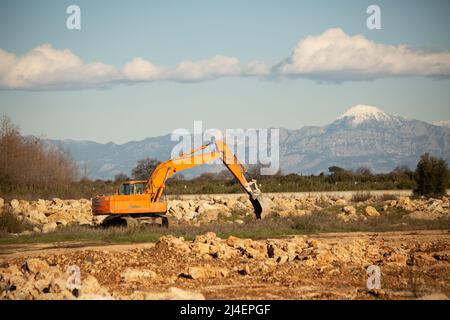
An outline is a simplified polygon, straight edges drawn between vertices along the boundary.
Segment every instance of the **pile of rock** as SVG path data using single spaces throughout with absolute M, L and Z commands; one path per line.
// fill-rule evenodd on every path
M 56 198 L 52 200 L 46 200 L 40 199 L 36 201 L 29 201 L 13 199 L 7 204 L 4 203 L 3 198 L 0 202 L 0 214 L 8 209 L 21 220 L 29 225 L 34 226 L 34 232 L 48 232 L 53 231 L 59 226 L 64 226 L 76 224 L 83 225 L 91 225 L 96 223 L 96 219 L 93 218 L 91 207 L 91 201 L 86 199 L 74 200 L 63 200 Z
M 405 266 L 410 252 L 401 248 L 391 248 L 384 245 L 381 240 L 379 243 L 359 240 L 349 240 L 346 246 L 339 246 L 335 243 L 330 243 L 309 238 L 305 236 L 294 236 L 287 239 L 269 239 L 265 241 L 257 241 L 250 239 L 243 239 L 232 236 L 225 240 L 220 239 L 214 233 L 210 232 L 204 235 L 197 236 L 195 240 L 191 242 L 171 236 L 162 237 L 157 244 L 162 249 L 174 250 L 174 254 L 190 255 L 197 258 L 226 260 L 232 258 L 237 258 L 265 261 L 269 260 L 277 264 L 282 264 L 288 262 L 295 262 L 309 266 L 325 266 L 337 262 L 342 263 L 373 264 L 378 263 Z M 180 275 L 194 279 L 209 277 L 214 278 L 226 277 L 228 273 L 218 268 L 207 265 L 203 267 L 196 266 Z M 249 273 L 246 269 L 238 269 L 238 273 Z
M 365 220 L 368 218 L 380 217 L 382 213 L 395 209 L 400 209 L 409 212 L 408 216 L 413 219 L 434 220 L 444 218 L 450 218 L 450 201 L 449 197 L 444 196 L 440 199 L 426 198 L 412 199 L 409 197 L 401 197 L 397 200 L 390 200 L 384 201 L 384 206 L 378 211 L 375 207 L 371 206 L 363 205 L 360 211 L 361 214 L 358 214 L 358 207 L 347 205 L 343 207 L 337 217 L 344 222 L 350 222 L 360 220 Z
M 101 300 L 119 299 L 146 300 L 205 300 L 204 296 L 200 293 L 189 291 L 174 287 L 169 288 L 167 291 L 135 291 L 130 294 L 110 293 L 104 286 L 100 285 L 96 278 L 88 274 L 80 274 L 81 278 L 77 287 L 70 284 L 70 277 L 67 272 L 63 272 L 58 268 L 50 265 L 43 260 L 35 258 L 30 258 L 24 262 L 21 266 L 15 265 L 11 265 L 0 267 L 0 301 L 5 299 L 12 300 Z M 144 281 L 153 280 L 158 277 L 154 271 L 141 269 L 127 268 L 120 275 L 123 282 L 128 284 L 135 283 L 141 283 Z M 216 276 L 211 273 L 207 274 L 204 272 L 213 272 L 215 269 L 192 268 L 189 275 L 194 279 L 205 277 Z M 225 277 L 227 270 L 223 269 Z
M 40 199 L 35 201 L 12 200 L 10 204 L 15 213 L 28 217 L 30 220 L 42 223 L 55 223 L 64 225 L 72 223 L 85 224 L 90 224 L 92 220 L 91 201 L 87 199 L 71 200 L 63 200 L 56 198 L 49 200 L 44 200 Z
M 416 219 L 433 220 L 448 217 L 450 217 L 450 198 L 445 196 L 440 199 L 436 199 L 430 198 L 429 199 L 423 198 L 413 200 L 408 197 L 401 197 L 397 200 L 391 200 L 385 202 L 384 210 L 386 211 L 392 208 L 397 208 L 405 210 L 412 213 L 408 214 L 412 218 Z
M 216 196 L 209 196 L 211 197 L 204 196 L 208 199 L 184 200 L 170 200 L 168 203 L 168 214 L 177 220 L 187 222 L 198 221 L 206 223 L 218 220 L 220 215 L 229 218 L 234 214 L 249 215 L 253 213 L 253 208 L 247 196 L 240 197 L 237 199 L 227 198 L 223 198 Z
M 219 259 L 228 259 L 239 256 L 245 256 L 251 259 L 263 259 L 267 257 L 267 249 L 266 245 L 260 242 L 249 239 L 242 239 L 232 236 L 231 236 L 225 241 L 220 238 L 213 232 L 209 232 L 205 234 L 197 236 L 192 242 L 185 241 L 183 237 L 178 238 L 173 236 L 164 236 L 160 238 L 156 245 L 158 247 L 162 250 L 166 249 L 170 251 L 174 251 L 180 254 L 189 254 L 197 258 L 210 259 L 216 258 Z
M 76 299 L 110 299 L 111 297 L 107 290 L 100 285 L 95 277 L 90 275 L 82 276 L 79 287 L 70 285 L 69 274 L 60 270 L 59 268 L 53 266 L 49 266 L 45 261 L 34 258 L 29 258 L 22 266 L 10 265 L 0 269 L 0 299 L 21 299 L 59 300 Z

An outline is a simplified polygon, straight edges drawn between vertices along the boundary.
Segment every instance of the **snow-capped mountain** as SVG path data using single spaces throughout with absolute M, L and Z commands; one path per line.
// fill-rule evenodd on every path
M 450 161 L 450 129 L 433 125 L 426 122 L 388 114 L 375 107 L 358 105 L 349 109 L 330 124 L 322 127 L 306 127 L 288 133 L 288 137 L 279 143 L 283 149 L 281 153 L 284 160 L 284 172 L 318 173 L 327 171 L 328 166 L 335 165 L 351 169 L 355 169 L 363 166 L 368 167 L 377 172 L 387 172 L 399 165 L 407 165 L 414 169 L 421 154 L 427 152 Z
M 310 126 L 295 130 L 280 129 L 280 167 L 284 173 L 317 174 L 321 172 L 327 172 L 328 167 L 335 165 L 349 169 L 356 169 L 363 166 L 371 168 L 375 172 L 389 172 L 398 165 L 406 165 L 413 169 L 421 155 L 426 152 L 445 159 L 450 163 L 450 128 L 430 124 L 426 122 L 388 114 L 376 107 L 363 105 L 358 105 L 349 109 L 327 126 Z M 49 140 L 54 144 L 64 144 L 83 169 L 85 162 L 91 178 L 112 178 L 115 174 L 123 172 L 129 174 L 138 160 L 148 157 L 154 157 L 160 160 L 169 159 L 171 150 L 177 143 L 170 140 L 170 134 L 127 143 L 119 145 L 112 143 L 102 144 L 94 142 L 69 140 L 65 141 Z M 215 171 L 222 169 L 202 166 L 184 173 L 189 178 L 206 170 Z
M 336 118 L 336 121 L 346 121 L 351 124 L 356 125 L 369 121 L 389 121 L 387 122 L 397 121 L 397 117 L 389 115 L 380 109 L 376 107 L 367 105 L 357 105 L 347 110 L 347 111 L 340 116 Z

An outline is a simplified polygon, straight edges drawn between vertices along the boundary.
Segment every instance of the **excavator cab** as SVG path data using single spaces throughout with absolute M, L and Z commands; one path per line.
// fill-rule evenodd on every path
M 134 195 L 143 194 L 145 193 L 145 189 L 146 181 L 127 181 L 122 183 L 119 187 L 117 195 Z

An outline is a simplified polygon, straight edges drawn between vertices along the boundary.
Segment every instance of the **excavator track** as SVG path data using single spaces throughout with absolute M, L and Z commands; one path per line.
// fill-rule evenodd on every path
M 170 227 L 169 226 L 169 219 L 166 215 L 152 214 L 147 215 L 143 214 L 138 216 L 137 215 L 133 216 L 127 215 L 110 215 L 103 221 L 102 226 L 104 227 L 119 226 L 131 228 L 139 228 L 145 226 L 154 225 L 166 228 Z

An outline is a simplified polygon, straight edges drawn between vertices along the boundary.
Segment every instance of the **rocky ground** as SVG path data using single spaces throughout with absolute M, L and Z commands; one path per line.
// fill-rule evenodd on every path
M 119 245 L 77 248 L 36 248 L 32 246 L 11 246 L 0 255 L 0 299 L 447 299 L 450 295 L 450 233 L 446 230 L 412 232 L 327 234 L 312 236 L 295 236 L 278 239 L 255 240 L 232 237 L 220 240 L 213 232 L 198 236 L 192 241 L 165 235 L 155 244 Z M 367 290 L 367 269 L 372 264 L 381 268 L 381 289 Z M 69 272 L 74 266 L 80 270 L 80 287 L 73 289 L 68 284 Z
M 396 196 L 393 192 L 380 194 L 363 193 L 360 200 L 353 194 L 343 194 L 345 195 L 322 193 L 309 194 L 286 193 L 265 195 L 263 202 L 264 211 L 263 216 L 296 217 L 307 216 L 328 208 L 332 208 L 336 214 L 336 218 L 345 222 L 373 219 L 393 209 L 401 209 L 408 213 L 410 218 L 422 220 L 434 220 L 450 217 L 449 197 L 443 197 L 439 199 L 412 199 L 407 196 Z M 106 216 L 92 216 L 91 201 L 87 199 L 71 200 L 61 200 L 61 199 L 29 201 L 14 199 L 7 202 L 0 198 L 0 215 L 5 212 L 10 212 L 29 226 L 29 230 L 24 231 L 25 235 L 42 232 L 47 233 L 66 226 L 77 225 L 100 225 Z M 183 223 L 193 225 L 199 225 L 219 221 L 230 223 L 242 224 L 244 219 L 249 216 L 253 217 L 253 208 L 247 195 L 203 195 L 197 196 L 172 197 L 168 202 L 168 216 L 176 223 Z
M 450 295 L 450 234 L 448 229 L 450 214 L 449 197 L 434 199 L 419 198 L 413 199 L 405 195 L 356 193 L 344 195 L 323 193 L 301 194 L 266 194 L 263 203 L 265 210 L 262 223 L 253 222 L 253 209 L 247 197 L 242 195 L 213 195 L 173 197 L 168 200 L 169 215 L 176 225 L 210 231 L 212 225 L 236 226 L 234 230 L 246 230 L 250 227 L 269 226 L 278 219 L 277 229 L 288 219 L 302 219 L 326 214 L 326 220 L 313 220 L 317 223 L 338 221 L 343 226 L 364 226 L 372 232 L 335 233 L 289 236 L 285 233 L 272 240 L 267 234 L 257 240 L 226 236 L 222 239 L 211 232 L 198 235 L 191 242 L 169 235 L 161 237 L 157 243 L 146 243 L 90 246 L 85 243 L 18 244 L 23 236 L 34 239 L 38 235 L 80 225 L 96 226 L 102 223 L 104 217 L 92 216 L 90 200 L 49 200 L 27 201 L 22 200 L 0 201 L 0 216 L 11 215 L 28 226 L 29 230 L 14 234 L 0 234 L 9 244 L 0 245 L 0 299 L 413 299 L 420 298 L 447 299 Z M 367 268 L 372 265 L 381 267 L 381 289 L 367 290 Z M 388 225 L 399 222 L 411 231 L 374 233 L 375 221 L 382 221 Z M 431 225 L 430 230 L 410 230 L 411 221 L 421 221 L 419 227 Z M 80 273 L 80 286 L 69 285 L 78 269 Z

